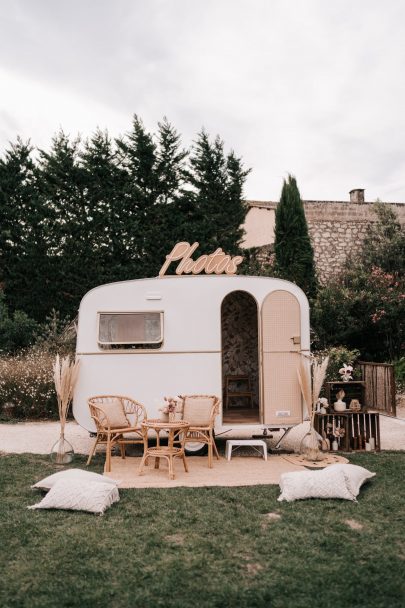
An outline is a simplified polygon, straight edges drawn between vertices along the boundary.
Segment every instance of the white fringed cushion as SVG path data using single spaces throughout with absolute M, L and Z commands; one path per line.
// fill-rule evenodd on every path
M 340 470 L 330 470 L 331 466 L 322 470 L 312 471 L 304 471 L 285 473 L 281 475 L 280 484 L 281 494 L 277 501 L 292 501 L 300 499 L 315 498 L 337 498 L 355 501 L 355 497 L 351 492 L 348 486 L 345 474 Z
M 130 422 L 126 416 L 124 407 L 120 399 L 111 399 L 110 401 L 98 404 L 96 402 L 96 407 L 103 411 L 107 417 L 111 428 L 125 428 L 130 426 Z
M 186 397 L 184 402 L 183 417 L 191 426 L 209 426 L 211 418 L 211 414 L 214 401 L 212 398 L 196 397 Z
M 376 473 L 371 472 L 363 467 L 357 465 L 349 464 L 335 464 L 328 467 L 329 471 L 334 470 L 342 471 L 345 475 L 348 487 L 351 492 L 353 496 L 357 497 L 364 482 L 376 475 Z
M 40 503 L 27 507 L 30 509 L 58 509 L 84 511 L 94 513 L 102 514 L 106 509 L 119 500 L 119 495 L 118 488 L 110 483 L 91 482 L 82 480 L 59 480 L 49 491 L 45 496 Z
M 51 489 L 59 480 L 73 480 L 104 483 L 108 483 L 116 486 L 120 482 L 96 473 L 80 469 L 73 469 L 75 468 L 61 471 L 53 474 L 39 481 L 32 486 L 31 487 L 36 489 L 47 490 Z

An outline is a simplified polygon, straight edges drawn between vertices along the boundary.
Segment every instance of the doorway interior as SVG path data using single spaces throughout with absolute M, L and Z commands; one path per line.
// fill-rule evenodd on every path
M 256 301 L 252 295 L 245 291 L 238 290 L 230 293 L 223 300 L 221 310 L 222 360 L 223 424 L 251 424 L 260 423 L 259 354 L 258 310 Z

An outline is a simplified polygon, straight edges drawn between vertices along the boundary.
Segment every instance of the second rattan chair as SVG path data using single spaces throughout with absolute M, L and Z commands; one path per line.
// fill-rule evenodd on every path
M 217 396 L 207 395 L 180 395 L 181 403 L 182 418 L 190 424 L 186 437 L 186 442 L 193 442 L 204 443 L 208 445 L 208 464 L 209 468 L 213 468 L 213 452 L 215 452 L 217 459 L 219 459 L 218 451 L 215 443 L 214 430 L 215 419 L 219 412 L 220 401 Z

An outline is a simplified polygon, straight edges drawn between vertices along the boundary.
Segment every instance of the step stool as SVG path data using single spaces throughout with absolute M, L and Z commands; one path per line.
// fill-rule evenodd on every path
M 261 454 L 259 447 L 263 450 L 263 457 L 267 462 L 267 445 L 264 440 L 246 439 L 240 439 L 238 440 L 227 440 L 226 443 L 225 456 L 228 461 L 230 461 L 232 456 L 232 452 L 233 448 L 243 447 L 244 446 L 248 446 L 252 447 Z

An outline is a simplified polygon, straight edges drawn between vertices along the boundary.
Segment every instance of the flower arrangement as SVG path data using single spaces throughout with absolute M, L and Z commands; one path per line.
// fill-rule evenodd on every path
M 178 402 L 177 398 L 171 397 L 163 397 L 166 402 L 166 403 L 160 410 L 163 414 L 168 416 L 169 417 L 169 421 L 173 420 L 175 415 Z
M 339 373 L 341 377 L 342 381 L 347 382 L 353 379 L 352 372 L 353 372 L 353 368 L 352 366 L 345 363 L 342 368 L 339 369 Z

